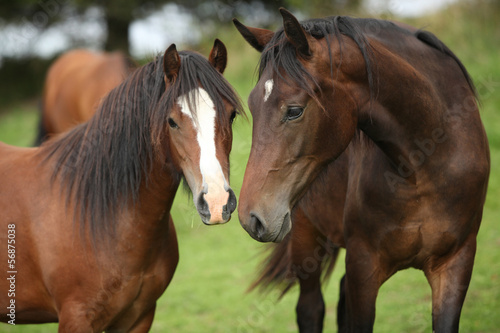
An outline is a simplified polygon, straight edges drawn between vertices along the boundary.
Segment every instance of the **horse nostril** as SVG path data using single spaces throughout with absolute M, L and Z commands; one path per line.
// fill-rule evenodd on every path
M 237 200 L 233 190 L 230 187 L 228 191 L 227 191 L 229 194 L 228 200 L 226 205 L 223 207 L 223 211 L 230 216 L 235 210 L 237 205 Z
M 263 236 L 267 233 L 265 224 L 255 215 L 256 214 L 251 213 L 250 222 L 250 229 L 254 236 L 257 240 L 262 242 L 263 240 Z
M 197 202 L 197 209 L 201 217 L 203 222 L 206 223 L 210 220 L 211 215 L 208 204 L 204 197 L 204 193 L 202 192 L 201 192 L 198 197 Z
M 227 191 L 229 195 L 228 198 L 226 205 L 223 206 L 222 217 L 224 221 L 229 221 L 230 217 L 231 219 L 231 214 L 233 213 L 236 208 L 237 202 L 236 197 L 232 189 L 230 187 Z

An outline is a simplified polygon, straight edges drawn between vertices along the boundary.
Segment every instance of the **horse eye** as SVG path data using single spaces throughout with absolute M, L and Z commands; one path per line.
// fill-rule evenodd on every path
M 234 111 L 231 113 L 230 120 L 230 124 L 233 124 L 234 121 L 236 116 L 236 111 Z
M 175 129 L 179 127 L 176 123 L 172 118 L 168 118 L 168 123 L 171 128 Z
M 304 109 L 303 107 L 296 106 L 292 106 L 288 108 L 286 115 L 286 120 L 293 120 L 297 119 L 302 116 Z

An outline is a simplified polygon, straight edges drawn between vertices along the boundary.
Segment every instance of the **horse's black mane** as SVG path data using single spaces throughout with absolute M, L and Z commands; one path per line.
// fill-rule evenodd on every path
M 432 47 L 438 50 L 454 59 L 460 68 L 464 75 L 470 88 L 474 94 L 477 100 L 478 98 L 478 93 L 476 88 L 470 75 L 463 64 L 453 52 L 440 40 L 433 34 L 427 31 L 423 30 L 419 30 L 414 34 L 419 40 Z
M 280 28 L 268 43 L 261 56 L 259 67 L 259 76 L 261 76 L 268 65 L 272 66 L 273 70 L 283 79 L 287 76 L 296 83 L 310 95 L 315 96 L 314 89 L 319 86 L 313 76 L 306 70 L 298 59 L 295 48 L 288 40 L 283 29 L 284 28 Z M 372 61 L 370 54 L 371 52 L 369 44 L 360 25 L 355 21 L 360 20 L 345 16 L 334 16 L 321 19 L 312 19 L 301 22 L 303 29 L 317 39 L 325 38 L 330 52 L 330 44 L 333 38 L 337 38 L 342 48 L 342 35 L 346 35 L 354 40 L 358 46 L 364 58 L 366 64 L 368 80 L 371 89 L 373 85 L 373 72 L 371 67 Z M 330 53 L 331 73 L 333 79 L 333 63 L 332 54 Z
M 46 155 L 45 161 L 54 161 L 55 168 L 52 179 L 59 179 L 67 196 L 67 204 L 74 203 L 75 219 L 79 221 L 83 231 L 87 222 L 93 240 L 106 235 L 113 235 L 118 213 L 130 204 L 136 204 L 141 184 L 148 179 L 148 175 L 155 159 L 168 162 L 169 158 L 161 149 L 161 138 L 167 135 L 167 119 L 171 108 L 179 97 L 201 86 L 205 89 L 215 104 L 218 120 L 221 124 L 229 122 L 225 109 L 223 99 L 232 104 L 236 112 L 241 113 L 243 109 L 236 93 L 218 71 L 202 56 L 194 52 L 182 51 L 178 53 L 181 59 L 181 67 L 176 81 L 166 90 L 163 67 L 163 57 L 159 56 L 153 61 L 138 69 L 104 98 L 95 115 L 87 122 L 42 146 L 41 153 Z M 188 94 L 192 99 L 194 94 Z
M 472 91 L 476 94 L 476 90 L 469 74 L 461 62 L 446 45 L 430 32 L 419 30 L 413 34 L 409 31 L 389 21 L 367 18 L 354 18 L 346 16 L 333 16 L 320 19 L 310 19 L 301 22 L 303 29 L 312 36 L 317 39 L 325 38 L 329 50 L 332 80 L 334 76 L 332 55 L 329 46 L 334 38 L 338 40 L 342 58 L 343 35 L 349 37 L 356 43 L 364 58 L 369 88 L 372 98 L 374 94 L 374 69 L 375 63 L 370 44 L 366 37 L 368 33 L 390 29 L 395 30 L 407 35 L 412 35 L 421 41 L 451 57 L 455 60 L 461 69 Z M 319 86 L 314 78 L 304 67 L 298 59 L 295 48 L 287 39 L 282 27 L 274 35 L 262 53 L 259 66 L 259 78 L 269 64 L 282 80 L 287 77 L 297 84 L 311 96 L 315 95 L 314 90 Z

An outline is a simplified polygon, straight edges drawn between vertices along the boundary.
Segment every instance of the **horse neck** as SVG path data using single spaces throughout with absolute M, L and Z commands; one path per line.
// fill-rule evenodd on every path
M 133 207 L 122 212 L 119 217 L 120 222 L 116 226 L 116 232 L 115 239 L 117 240 L 109 250 L 118 258 L 125 258 L 121 263 L 124 267 L 118 267 L 119 270 L 136 269 L 144 269 L 156 263 L 159 258 L 163 258 L 165 246 L 174 246 L 168 244 L 169 239 L 175 238 L 175 230 L 169 220 L 171 207 L 179 184 L 180 176 L 169 172 L 165 172 L 165 167 L 156 162 L 147 180 L 142 181 L 137 199 Z M 105 260 L 107 266 L 110 263 Z
M 446 153 L 446 149 L 435 149 L 453 145 L 457 138 L 456 131 L 467 131 L 466 121 L 450 122 L 450 116 L 453 112 L 473 114 L 477 116 L 477 109 L 473 94 L 459 68 L 450 67 L 450 63 L 437 63 L 434 72 L 426 71 L 428 65 L 416 62 L 412 56 L 398 55 L 380 43 L 374 42 L 375 53 L 377 54 L 374 95 L 373 100 L 369 101 L 362 107 L 358 116 L 358 127 L 378 145 L 395 165 L 417 159 L 416 164 L 420 164 L 422 159 L 432 154 Z M 469 110 L 460 110 L 463 100 L 455 104 L 450 96 L 464 96 L 465 100 L 469 99 Z M 439 166 L 440 158 L 428 159 L 421 169 Z M 434 58 L 426 61 L 438 61 Z M 440 85 L 448 83 L 449 87 Z M 457 78 L 456 71 L 461 73 Z M 455 71 L 452 75 L 449 71 Z M 422 44 L 424 48 L 428 47 Z
M 145 224 L 148 228 L 151 227 L 151 222 L 155 222 L 162 221 L 168 218 L 180 181 L 181 175 L 169 164 L 165 165 L 155 160 L 149 176 L 142 182 L 139 193 L 138 202 L 138 209 L 137 214 L 139 223 Z

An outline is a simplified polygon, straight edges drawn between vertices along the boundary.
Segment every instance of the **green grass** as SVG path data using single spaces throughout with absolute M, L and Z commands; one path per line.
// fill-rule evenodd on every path
M 174 204 L 173 214 L 179 240 L 180 262 L 171 285 L 159 300 L 152 332 L 297 332 L 294 307 L 298 295 L 296 287 L 278 303 L 276 291 L 266 295 L 244 292 L 256 274 L 265 245 L 253 241 L 240 226 L 236 215 L 227 225 L 212 227 L 202 225 L 190 199 L 181 190 Z M 500 127 L 500 64 L 498 60 L 498 44 L 500 33 L 495 12 L 484 6 L 468 7 L 457 6 L 446 13 L 419 19 L 410 23 L 434 32 L 461 58 L 475 80 L 482 99 L 482 116 L 489 137 L 492 161 L 492 170 L 482 226 L 478 238 L 478 248 L 473 276 L 461 317 L 461 332 L 500 332 L 500 318 L 497 313 L 500 308 L 500 231 L 497 224 L 500 219 Z M 376 332 L 431 332 L 431 295 L 429 287 L 422 272 L 410 269 L 398 273 L 381 287 L 377 303 Z M 254 70 L 258 60 L 258 54 L 243 42 L 239 36 L 228 30 L 217 36 L 225 42 L 229 52 L 229 63 L 225 75 L 245 101 L 255 82 Z M 28 105 L 11 108 L 10 113 L 0 114 L 0 140 L 17 145 L 28 145 L 33 141 L 37 120 L 36 107 Z M 234 140 L 231 162 L 232 186 L 238 196 L 251 142 L 251 122 L 240 118 L 234 124 Z M 335 315 L 339 281 L 344 271 L 343 254 L 329 284 L 323 286 L 327 306 L 325 332 L 336 332 Z M 0 332 L 55 332 L 57 325 L 0 326 Z M 211 45 L 203 46 L 201 52 L 207 56 Z
M 16 106 L 11 109 L 10 112 L 0 113 L 0 141 L 14 145 L 21 146 L 29 146 L 34 143 L 38 124 L 38 115 L 36 107 L 30 103 Z

